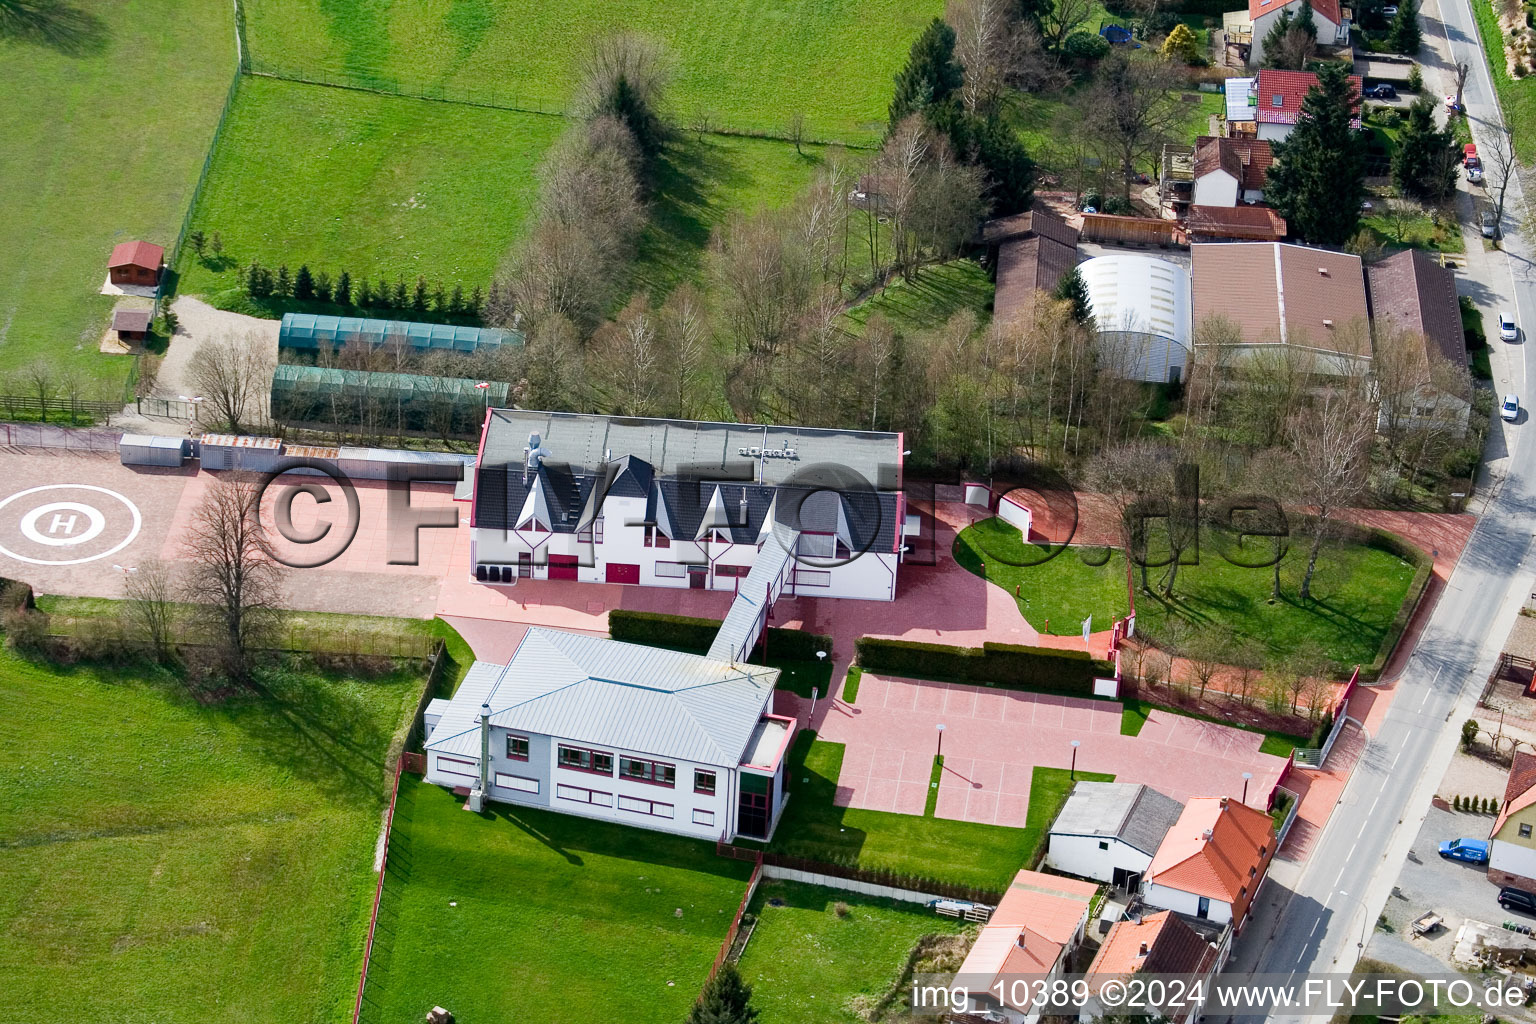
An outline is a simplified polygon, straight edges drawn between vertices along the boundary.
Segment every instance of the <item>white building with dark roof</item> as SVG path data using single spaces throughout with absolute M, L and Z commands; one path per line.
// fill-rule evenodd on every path
M 526 578 L 747 592 L 748 578 L 765 550 L 777 544 L 786 556 L 750 596 L 765 603 L 784 595 L 893 600 L 902 542 L 902 434 L 491 409 L 482 435 L 472 508 L 472 571 L 479 582 L 505 585 Z
M 427 710 L 426 781 L 469 795 L 472 808 L 482 800 L 547 809 L 707 839 L 770 838 L 787 798 L 786 760 L 795 720 L 770 713 L 778 670 L 537 627 L 530 628 L 507 665 L 475 661 L 452 700 L 434 700 Z
M 1183 804 L 1143 784 L 1078 781 L 1050 829 L 1046 865 L 1057 871 L 1107 882 L 1124 891 L 1136 891 L 1166 835 L 1182 815 Z

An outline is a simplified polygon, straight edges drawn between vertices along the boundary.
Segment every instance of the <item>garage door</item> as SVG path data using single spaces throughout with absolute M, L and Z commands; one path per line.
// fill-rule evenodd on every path
M 612 583 L 638 584 L 640 580 L 640 568 L 638 564 L 606 563 L 606 581 Z
M 549 555 L 548 579 L 552 580 L 577 580 L 578 556 L 570 555 Z

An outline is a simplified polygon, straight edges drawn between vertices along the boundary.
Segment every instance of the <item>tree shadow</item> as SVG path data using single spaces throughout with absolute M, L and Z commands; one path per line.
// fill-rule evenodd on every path
M 109 39 L 106 23 L 95 14 L 59 0 L 0 0 L 0 39 L 7 38 L 50 48 L 71 57 L 91 56 L 103 51 Z

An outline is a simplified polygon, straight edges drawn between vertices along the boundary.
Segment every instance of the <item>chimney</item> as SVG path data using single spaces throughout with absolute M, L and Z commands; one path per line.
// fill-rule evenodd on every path
M 1203 840 L 1210 841 L 1213 839 L 1213 829 L 1207 829 L 1203 831 L 1202 836 Z
M 1017 938 L 1017 946 L 1021 949 L 1026 948 L 1026 930 L 1021 929 Z
M 1149 944 L 1144 941 L 1140 943 L 1139 948 L 1138 957 L 1143 958 L 1147 956 L 1149 952 Z

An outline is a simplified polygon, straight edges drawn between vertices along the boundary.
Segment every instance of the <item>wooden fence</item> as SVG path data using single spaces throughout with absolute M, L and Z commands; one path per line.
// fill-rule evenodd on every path
M 383 850 L 381 854 L 375 893 L 365 945 L 365 950 L 351 1024 L 358 1024 L 361 1013 L 372 954 L 388 862 L 392 833 L 392 827 L 404 757 L 396 765 L 388 809 L 385 817 Z

